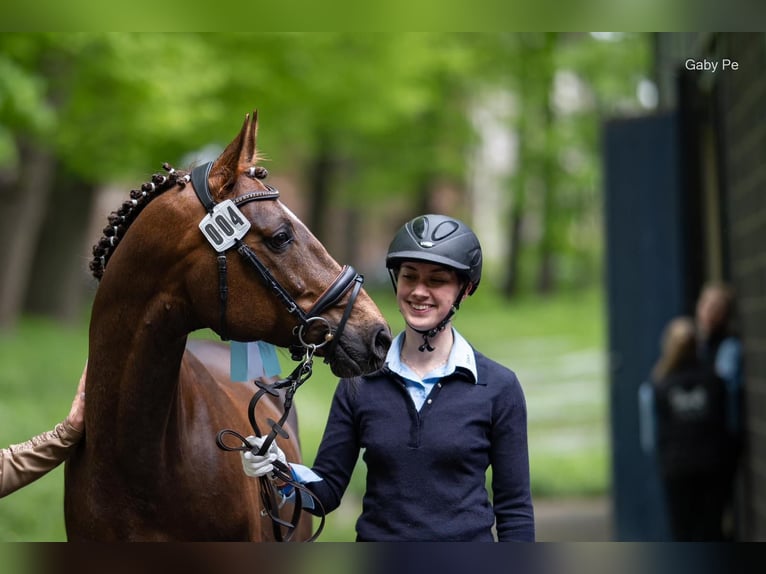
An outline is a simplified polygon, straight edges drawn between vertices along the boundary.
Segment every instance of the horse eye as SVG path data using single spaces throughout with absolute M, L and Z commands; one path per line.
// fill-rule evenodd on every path
M 280 250 L 285 248 L 291 243 L 293 239 L 290 233 L 286 231 L 280 231 L 268 239 L 268 243 L 271 248 L 275 250 Z

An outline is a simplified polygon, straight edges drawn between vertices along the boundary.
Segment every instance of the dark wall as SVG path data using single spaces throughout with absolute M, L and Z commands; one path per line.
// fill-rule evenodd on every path
M 655 35 L 657 79 L 662 107 L 680 113 L 683 129 L 689 138 L 682 146 L 684 169 L 698 170 L 686 180 L 691 187 L 686 206 L 702 206 L 698 223 L 702 235 L 701 248 L 706 259 L 701 280 L 723 279 L 732 283 L 738 294 L 739 324 L 745 350 L 745 419 L 746 445 L 739 475 L 735 514 L 737 540 L 766 541 L 766 160 L 766 33 L 662 33 Z M 684 72 L 684 62 L 689 58 L 719 62 L 718 72 Z M 721 69 L 724 59 L 736 63 L 737 68 Z M 706 154 L 703 149 L 706 142 L 715 152 Z
M 638 387 L 647 378 L 658 355 L 661 332 L 669 319 L 686 311 L 688 252 L 686 226 L 688 215 L 684 208 L 679 139 L 681 122 L 675 111 L 652 116 L 607 122 L 604 131 L 606 222 L 609 375 L 612 441 L 614 520 L 617 540 L 667 540 L 668 534 L 655 459 L 642 451 L 639 438 Z
M 716 39 L 716 51 L 738 63 L 739 69 L 716 76 L 717 110 L 721 148 L 724 209 L 723 232 L 727 242 L 731 280 L 738 292 L 740 326 L 745 349 L 745 397 L 747 444 L 742 473 L 742 493 L 740 513 L 744 520 L 744 538 L 751 540 L 766 541 L 766 34 L 719 34 Z

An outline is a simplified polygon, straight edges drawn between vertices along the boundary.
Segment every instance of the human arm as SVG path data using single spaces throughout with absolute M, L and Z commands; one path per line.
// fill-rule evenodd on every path
M 36 436 L 23 443 L 10 446 L 0 450 L 0 497 L 5 496 L 32 482 L 56 467 L 68 457 L 73 447 L 79 443 L 84 431 L 84 392 L 87 364 L 82 374 L 68 415 L 64 421 L 56 425 L 53 429 Z
M 360 453 L 359 434 L 355 418 L 355 407 L 358 385 L 365 385 L 364 378 L 355 379 L 341 379 L 336 388 L 324 432 L 312 467 L 305 470 L 321 479 L 305 483 L 322 504 L 322 509 L 327 513 L 337 509 L 349 483 Z
M 289 466 L 294 479 L 308 488 L 318 498 L 324 512 L 330 512 L 339 506 L 341 498 L 348 484 L 359 454 L 358 442 L 354 431 L 351 385 L 355 384 L 348 380 L 341 380 L 336 390 L 325 430 L 313 468 L 290 462 Z M 273 454 L 266 453 L 263 457 L 242 453 L 243 469 L 246 463 L 249 467 L 244 472 L 250 476 L 266 476 L 272 470 L 269 466 L 275 459 Z M 310 496 L 302 496 L 303 507 L 309 511 L 313 511 L 315 505 Z
M 742 344 L 736 337 L 728 337 L 721 342 L 716 355 L 715 364 L 716 373 L 724 380 L 727 393 L 727 426 L 732 436 L 738 436 L 741 432 L 741 421 L 740 408 L 742 388 Z
M 72 430 L 81 434 L 84 429 L 85 397 L 85 390 L 87 370 L 87 360 L 80 378 L 76 392 L 73 398 L 69 413 L 63 424 L 70 426 Z
M 518 380 L 513 374 L 511 383 L 495 400 L 493 406 L 493 422 L 491 432 L 491 454 L 493 503 L 496 519 L 498 541 L 512 541 L 535 542 L 534 515 L 531 496 L 527 432 L 527 416 L 526 403 Z

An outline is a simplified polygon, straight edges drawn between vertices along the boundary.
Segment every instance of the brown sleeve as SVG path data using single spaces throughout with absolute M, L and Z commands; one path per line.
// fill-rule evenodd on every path
M 0 498 L 7 495 L 39 478 L 57 466 L 67 458 L 72 447 L 78 443 L 83 433 L 74 429 L 68 422 L 67 420 L 56 425 L 54 429 L 41 434 L 23 443 L 11 446 L 0 450 Z

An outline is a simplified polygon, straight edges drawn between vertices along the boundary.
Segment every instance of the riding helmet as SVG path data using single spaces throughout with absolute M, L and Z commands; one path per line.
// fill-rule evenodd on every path
M 399 229 L 390 244 L 386 259 L 386 266 L 393 275 L 400 266 L 403 261 L 420 261 L 442 265 L 452 268 L 469 280 L 472 284 L 469 295 L 476 290 L 481 279 L 482 263 L 482 251 L 478 238 L 470 228 L 459 220 L 444 215 L 428 214 L 414 218 Z

